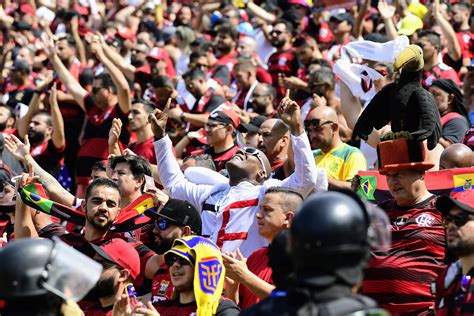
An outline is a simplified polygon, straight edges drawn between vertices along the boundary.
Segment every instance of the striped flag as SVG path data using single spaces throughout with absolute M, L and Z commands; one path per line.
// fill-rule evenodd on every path
M 426 172 L 425 177 L 425 182 L 428 190 L 435 195 L 449 195 L 453 193 L 463 192 L 474 187 L 474 167 L 469 168 L 459 168 L 442 170 L 438 171 Z M 389 191 L 385 176 L 378 173 L 378 171 L 360 171 L 358 173 L 361 178 L 360 185 L 357 192 L 362 198 L 379 203 L 392 198 Z
M 19 190 L 20 195 L 24 203 L 33 208 L 50 215 L 77 225 L 85 226 L 85 215 L 82 208 L 76 209 L 55 202 L 48 199 L 45 191 L 42 185 L 37 183 L 32 183 L 26 185 Z M 142 226 L 150 222 L 150 218 L 144 215 L 145 211 L 153 209 L 154 205 L 153 199 L 153 195 L 146 193 L 138 198 L 121 211 L 117 219 L 111 229 L 116 232 L 125 232 L 137 229 Z

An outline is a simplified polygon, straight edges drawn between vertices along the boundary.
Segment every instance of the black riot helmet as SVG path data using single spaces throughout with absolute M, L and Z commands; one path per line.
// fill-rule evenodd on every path
M 46 239 L 23 239 L 15 240 L 0 249 L 0 299 L 8 301 L 27 300 L 31 298 L 54 295 L 64 300 L 69 300 L 77 301 L 83 298 L 95 284 L 101 275 L 102 269 L 101 265 L 56 238 L 52 240 Z
M 290 248 L 295 270 L 295 276 L 297 280 L 310 280 L 320 286 L 325 286 L 336 283 L 340 283 L 352 286 L 360 281 L 362 277 L 362 272 L 369 257 L 371 246 L 376 242 L 385 245 L 390 244 L 390 223 L 382 210 L 361 201 L 359 197 L 351 191 L 342 190 L 325 192 L 311 196 L 301 205 L 294 218 L 290 230 Z

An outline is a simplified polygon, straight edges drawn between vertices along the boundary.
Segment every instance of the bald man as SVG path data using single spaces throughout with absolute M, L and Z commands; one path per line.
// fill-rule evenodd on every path
M 279 119 L 267 119 L 260 127 L 258 141 L 258 149 L 265 153 L 270 162 L 272 170 L 272 177 L 276 179 L 283 180 L 291 173 L 288 164 L 285 164 L 288 157 L 288 149 L 290 142 L 289 127 Z
M 472 167 L 473 158 L 473 154 L 471 149 L 467 146 L 463 144 L 459 143 L 455 143 L 450 145 L 444 149 L 440 157 L 440 170 L 446 169 L 459 168 L 465 168 Z
M 329 188 L 350 188 L 350 183 L 353 177 L 361 170 L 366 170 L 366 160 L 363 154 L 358 148 L 348 145 L 341 140 L 339 133 L 338 115 L 333 108 L 326 106 L 318 106 L 307 117 L 305 121 L 305 128 L 309 137 L 311 146 L 317 167 L 325 168 L 328 175 Z

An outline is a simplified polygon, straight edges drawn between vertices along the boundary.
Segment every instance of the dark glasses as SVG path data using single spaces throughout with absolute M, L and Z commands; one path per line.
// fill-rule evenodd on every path
M 170 227 L 171 223 L 172 224 L 174 223 L 166 219 L 160 219 L 156 221 L 155 225 L 159 230 L 163 231 Z
M 320 119 L 312 119 L 310 120 L 305 120 L 304 123 L 305 129 L 308 130 L 311 128 L 309 127 L 315 127 L 313 128 L 318 129 L 327 124 L 331 124 L 335 122 L 330 121 L 322 122 L 322 124 Z
M 453 216 L 451 215 L 446 215 L 443 222 L 445 227 L 448 227 L 449 223 L 453 223 L 459 228 L 465 225 L 468 221 L 473 220 L 473 216 L 464 212 L 458 214 Z
M 242 149 L 246 152 L 245 153 L 252 155 L 250 156 L 252 156 L 257 158 L 262 166 L 263 171 L 264 173 L 264 177 L 267 178 L 267 175 L 265 167 L 263 160 L 263 159 L 260 154 L 258 150 L 254 148 L 250 147 L 246 147 Z
M 177 262 L 182 266 L 186 265 L 190 265 L 190 262 L 182 257 L 175 255 L 168 255 L 165 260 L 168 267 L 170 267 L 176 262 Z

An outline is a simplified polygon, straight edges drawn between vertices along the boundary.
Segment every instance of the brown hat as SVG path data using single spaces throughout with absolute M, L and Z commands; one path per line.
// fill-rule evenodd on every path
M 426 151 L 423 143 L 415 142 L 405 138 L 399 138 L 399 139 L 384 141 L 380 142 L 377 148 L 379 166 L 379 173 L 383 175 L 391 171 L 414 170 L 425 171 L 433 167 L 434 164 L 426 160 Z

